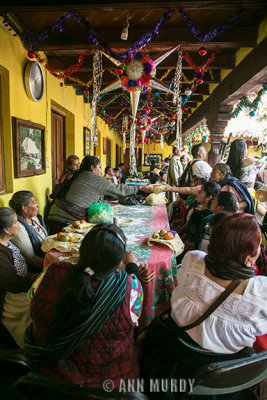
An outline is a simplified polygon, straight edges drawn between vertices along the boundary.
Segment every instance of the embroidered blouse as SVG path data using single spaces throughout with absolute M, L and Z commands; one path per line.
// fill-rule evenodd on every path
M 246 187 L 254 187 L 254 184 L 256 179 L 257 173 L 263 171 L 265 168 L 266 163 L 266 159 L 265 157 L 260 159 L 255 159 L 254 163 L 250 165 L 241 168 L 240 180 L 245 183 Z
M 256 337 L 267 333 L 267 277 L 263 276 L 256 276 L 249 279 L 245 290 L 243 294 L 231 293 L 225 301 L 205 320 L 200 324 L 187 332 L 196 343 L 203 348 L 216 353 L 229 354 L 238 352 L 245 347 L 252 347 Z M 173 291 L 171 300 L 172 316 L 176 323 L 180 326 L 184 326 L 193 322 L 206 310 L 225 289 L 209 278 L 205 274 L 205 253 L 201 251 L 190 251 L 185 256 L 182 262 L 182 267 L 178 270 L 177 277 L 178 285 Z

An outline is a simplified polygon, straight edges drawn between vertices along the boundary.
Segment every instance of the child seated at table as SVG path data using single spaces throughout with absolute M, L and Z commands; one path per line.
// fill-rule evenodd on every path
M 223 212 L 227 214 L 235 214 L 238 209 L 238 201 L 235 195 L 230 192 L 226 192 L 222 191 L 212 200 L 210 209 L 212 213 L 203 219 L 200 229 L 196 237 L 195 242 L 195 249 L 198 249 L 207 252 L 210 236 L 210 221 L 213 216 Z

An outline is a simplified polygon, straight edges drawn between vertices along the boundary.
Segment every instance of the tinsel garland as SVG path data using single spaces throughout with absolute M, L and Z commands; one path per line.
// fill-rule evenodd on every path
M 169 74 L 172 70 L 172 68 L 169 68 L 161 77 L 159 80 L 160 81 L 164 80 Z
M 136 123 L 132 122 L 130 130 L 130 140 L 129 161 L 129 170 L 130 176 L 131 176 L 135 175 L 136 171 L 136 166 L 135 147 L 135 133 L 136 129 L 135 124 Z
M 143 35 L 141 39 L 137 41 L 131 46 L 129 50 L 124 53 L 121 57 L 123 60 L 127 57 L 132 55 L 137 49 L 141 49 L 145 47 L 148 42 L 154 37 L 152 36 L 158 35 L 160 29 L 163 25 L 165 21 L 169 19 L 175 12 L 175 11 L 176 10 L 172 9 L 171 10 L 163 14 L 163 15 L 157 23 L 153 31 L 147 33 Z
M 53 67 L 46 62 L 44 58 L 42 58 L 38 52 L 34 52 L 32 53 L 35 57 L 39 63 L 43 64 L 45 69 L 46 69 L 55 77 L 63 80 L 67 78 L 68 78 L 82 66 L 85 58 L 86 58 L 94 51 L 90 49 L 89 49 L 81 53 L 77 59 L 77 62 L 71 65 L 63 72 L 56 72 Z
M 159 29 L 163 26 L 164 22 L 170 18 L 176 11 L 172 9 L 164 14 L 157 23 L 154 29 L 150 32 L 145 33 L 140 39 L 133 43 L 133 45 L 125 52 L 122 55 L 116 54 L 94 30 L 91 24 L 84 15 L 76 11 L 72 10 L 66 13 L 65 15 L 58 18 L 53 25 L 52 25 L 46 30 L 40 33 L 38 37 L 34 40 L 32 40 L 25 35 L 17 26 L 11 19 L 6 12 L 1 12 L 0 15 L 4 18 L 3 22 L 5 26 L 10 26 L 14 31 L 16 36 L 18 35 L 26 47 L 33 51 L 40 42 L 48 38 L 53 32 L 57 31 L 61 32 L 63 31 L 63 27 L 66 21 L 71 18 L 76 18 L 77 23 L 81 23 L 84 25 L 86 33 L 93 42 L 95 46 L 99 46 L 108 54 L 116 59 L 120 59 L 123 61 L 127 56 L 132 56 L 134 52 L 138 49 L 144 48 L 147 44 L 154 36 L 159 34 Z
M 93 62 L 93 97 L 91 109 L 91 132 L 92 144 L 95 148 L 98 145 L 97 126 L 96 110 L 97 104 L 97 100 L 99 99 L 102 77 L 101 70 L 102 72 L 102 55 L 100 51 L 96 51 L 94 55 Z
M 229 18 L 225 23 L 220 25 L 204 35 L 201 34 L 201 33 L 196 26 L 193 21 L 187 14 L 185 10 L 179 10 L 183 20 L 186 22 L 189 28 L 195 37 L 195 38 L 201 42 L 206 42 L 210 41 L 215 38 L 218 34 L 222 33 L 225 29 L 227 29 L 232 22 L 238 18 L 240 14 L 243 10 L 238 10 L 234 15 L 229 17 Z
M 183 57 L 193 70 L 197 73 L 201 73 L 203 74 L 206 68 L 215 60 L 216 54 L 217 52 L 217 55 L 220 51 L 221 50 L 217 47 L 214 52 L 213 51 L 210 57 L 209 57 L 207 61 L 199 66 L 196 65 L 192 60 L 192 59 L 188 53 L 189 52 L 183 52 Z
M 123 118 L 122 124 L 123 140 L 123 154 L 125 154 L 126 150 L 126 133 L 128 130 L 128 116 L 125 115 Z
M 231 118 L 235 118 L 239 115 L 240 111 L 244 108 L 248 108 L 250 111 L 250 113 L 249 113 L 251 117 L 255 116 L 259 103 L 260 102 L 263 95 L 267 90 L 267 84 L 263 84 L 265 85 L 258 91 L 256 98 L 252 101 L 251 102 L 247 96 L 246 96 L 241 99 L 238 105 L 235 110 L 231 113 Z
M 181 137 L 182 131 L 181 133 L 182 121 L 182 108 L 181 89 L 182 67 L 182 63 L 183 55 L 181 45 L 179 45 L 178 50 L 178 59 L 175 73 L 174 78 L 174 87 L 173 104 L 177 105 L 177 112 L 176 133 L 176 144 L 177 148 L 181 148 Z

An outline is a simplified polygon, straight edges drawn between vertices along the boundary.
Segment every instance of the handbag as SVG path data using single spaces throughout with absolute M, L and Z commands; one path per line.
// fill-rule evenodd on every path
M 145 197 L 141 195 L 133 194 L 125 196 L 118 196 L 118 201 L 120 204 L 129 206 L 130 205 L 136 205 L 143 204 L 145 200 Z
M 138 337 L 137 342 L 142 344 L 144 351 L 154 348 L 162 342 L 167 336 L 170 340 L 172 338 L 177 339 L 186 331 L 191 329 L 200 324 L 210 316 L 224 301 L 239 285 L 243 281 L 240 279 L 238 280 L 233 280 L 227 287 L 198 319 L 191 323 L 183 327 L 179 327 L 174 321 L 171 316 L 171 308 L 166 309 L 162 313 L 155 317 L 147 327 L 142 331 Z

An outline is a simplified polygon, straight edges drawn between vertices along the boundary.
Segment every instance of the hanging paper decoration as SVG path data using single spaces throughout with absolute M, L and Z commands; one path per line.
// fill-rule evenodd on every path
M 177 148 L 181 149 L 182 145 L 182 106 L 181 89 L 182 67 L 182 61 L 183 55 L 181 46 L 179 44 L 178 51 L 178 59 L 175 73 L 174 86 L 174 90 L 173 103 L 178 105 L 177 106 L 177 112 L 176 133 L 176 144 Z
M 150 128 L 152 124 L 152 120 L 151 117 L 147 116 L 145 116 L 145 117 L 137 121 L 137 127 L 139 131 L 142 131 L 147 132 Z
M 160 146 L 161 150 L 163 150 L 164 144 L 164 139 L 162 133 L 160 136 Z
M 123 140 L 123 154 L 125 154 L 126 150 L 126 134 L 128 130 L 128 116 L 125 115 L 123 118 L 122 124 Z
M 131 125 L 130 132 L 130 140 L 129 159 L 129 170 L 130 176 L 131 176 L 135 175 L 136 171 L 136 167 L 135 148 L 135 131 L 136 127 L 135 126 L 135 122 L 133 121 Z
M 144 151 L 145 137 L 145 131 L 142 131 L 142 157 L 141 164 L 144 165 Z
M 134 53 L 132 57 L 126 57 L 124 64 L 121 64 L 115 71 L 120 78 L 122 87 L 130 92 L 134 91 L 140 91 L 145 92 L 150 83 L 151 78 L 155 76 L 156 71 L 154 63 L 150 57 L 144 55 L 140 52 L 136 52 L 138 53 Z
M 97 125 L 97 120 L 96 116 L 97 112 L 97 101 L 99 98 L 102 79 L 102 73 L 101 75 L 102 65 L 102 56 L 100 51 L 96 51 L 94 55 L 93 62 L 93 98 L 92 102 L 91 119 L 91 142 L 94 147 L 98 146 Z
M 233 16 L 230 16 L 226 23 L 222 24 L 216 28 L 204 35 L 201 34 L 201 33 L 196 26 L 193 21 L 187 14 L 185 10 L 179 10 L 183 20 L 186 22 L 189 28 L 195 37 L 195 38 L 201 42 L 206 42 L 210 41 L 215 38 L 218 34 L 222 33 L 224 30 L 228 28 L 231 23 L 232 22 L 238 18 L 240 14 L 243 10 L 240 10 L 236 12 Z
M 174 79 L 174 87 L 173 92 L 174 90 L 173 99 L 173 104 L 177 104 L 178 97 L 180 96 L 180 91 L 182 72 L 182 52 L 180 44 L 178 47 L 178 59 L 175 72 Z

